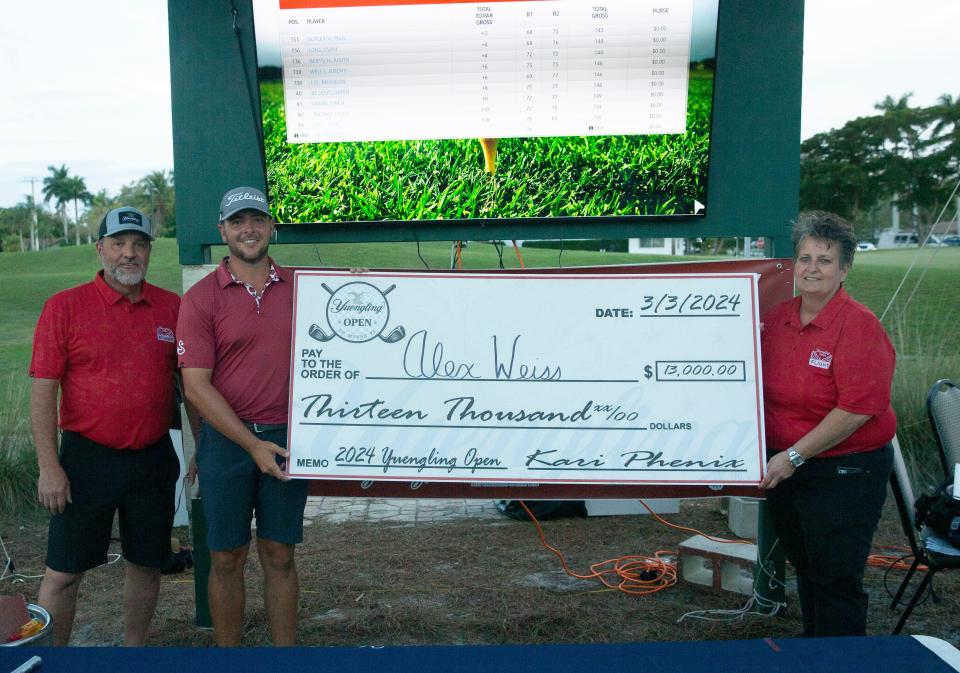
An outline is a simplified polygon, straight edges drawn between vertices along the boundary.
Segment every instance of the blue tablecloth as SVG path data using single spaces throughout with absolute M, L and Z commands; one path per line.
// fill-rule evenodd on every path
M 576 645 L 443 646 L 270 648 L 0 648 L 0 673 L 7 673 L 35 654 L 43 659 L 40 673 L 126 671 L 159 671 L 174 673 L 227 671 L 231 673 L 322 671 L 337 673 L 504 673 L 514 671 L 529 673 L 828 673 L 852 671 L 874 673 L 950 673 L 956 670 L 910 636 L 885 637 L 682 642 Z

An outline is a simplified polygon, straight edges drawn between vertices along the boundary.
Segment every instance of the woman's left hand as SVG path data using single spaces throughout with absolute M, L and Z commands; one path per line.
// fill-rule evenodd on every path
M 763 480 L 760 484 L 761 488 L 770 489 L 776 487 L 778 484 L 791 477 L 797 468 L 790 461 L 786 451 L 781 451 L 770 458 L 767 465 L 766 474 Z

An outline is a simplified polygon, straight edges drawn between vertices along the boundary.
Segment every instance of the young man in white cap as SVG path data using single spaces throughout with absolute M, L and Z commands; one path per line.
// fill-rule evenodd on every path
M 170 555 L 170 537 L 175 509 L 175 488 L 180 466 L 168 432 L 174 421 L 175 333 L 179 296 L 145 282 L 153 237 L 150 220 L 134 207 L 112 209 L 102 220 L 96 247 L 102 266 L 92 282 L 58 293 L 47 300 L 36 328 L 31 366 L 31 425 L 39 463 L 38 497 L 50 514 L 46 567 L 37 602 L 52 614 L 54 645 L 68 645 L 73 623 L 79 586 L 85 571 L 106 562 L 115 512 L 119 512 L 120 534 L 125 565 L 123 645 L 142 646 L 153 615 L 160 586 L 160 568 Z M 61 394 L 59 413 L 60 440 L 58 453 L 58 390 Z
M 257 550 L 264 574 L 264 598 L 272 640 L 275 645 L 295 644 L 299 589 L 294 557 L 295 545 L 302 540 L 302 518 L 307 495 L 307 481 L 288 481 L 282 470 L 287 456 L 286 434 L 293 299 L 292 273 L 274 263 L 267 253 L 275 227 L 264 193 L 254 188 L 240 187 L 229 190 L 222 198 L 218 229 L 230 253 L 215 271 L 198 282 L 184 296 L 178 324 L 178 354 L 186 396 L 202 417 L 197 460 L 211 559 L 209 596 L 216 641 L 219 646 L 239 645 L 245 606 L 244 568 L 249 549 L 252 515 L 256 512 Z

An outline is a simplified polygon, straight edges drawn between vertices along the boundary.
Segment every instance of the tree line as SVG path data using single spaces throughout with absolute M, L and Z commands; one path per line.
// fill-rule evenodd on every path
M 140 179 L 123 186 L 116 195 L 110 195 L 105 189 L 93 194 L 89 192 L 84 177 L 71 174 L 67 165 L 49 166 L 47 175 L 43 178 L 41 191 L 35 204 L 33 195 L 27 195 L 23 201 L 10 208 L 0 208 L 0 251 L 25 251 L 63 245 L 78 245 L 94 241 L 97 236 L 100 222 L 106 212 L 123 204 L 136 207 L 149 215 L 157 236 L 176 237 L 175 189 L 173 172 L 161 170 L 152 172 Z
M 889 96 L 875 106 L 879 114 L 849 121 L 843 127 L 815 135 L 801 143 L 800 209 L 821 209 L 837 212 L 856 224 L 866 239 L 870 230 L 889 224 L 880 213 L 892 206 L 900 210 L 900 227 L 927 233 L 944 207 L 949 206 L 944 219 L 950 220 L 955 217 L 956 205 L 947 203 L 960 179 L 960 99 L 944 94 L 930 107 L 910 107 L 911 93 L 896 99 Z

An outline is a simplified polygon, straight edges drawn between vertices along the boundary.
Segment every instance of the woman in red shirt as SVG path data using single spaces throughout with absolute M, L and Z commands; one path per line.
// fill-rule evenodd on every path
M 856 242 L 852 226 L 839 216 L 821 211 L 802 212 L 794 229 L 794 275 L 798 296 L 773 308 L 764 318 L 762 342 L 766 440 L 770 457 L 763 482 L 771 515 L 787 557 L 795 568 L 805 636 L 866 635 L 867 596 L 862 583 L 867 558 L 886 495 L 886 486 L 892 467 L 892 441 L 897 423 L 889 401 L 896 354 L 876 315 L 848 296 L 842 285 L 852 265 Z

